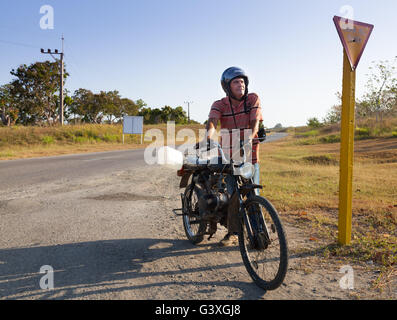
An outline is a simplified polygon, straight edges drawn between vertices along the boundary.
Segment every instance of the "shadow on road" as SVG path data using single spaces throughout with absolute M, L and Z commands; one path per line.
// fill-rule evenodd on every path
M 107 295 L 125 291 L 164 287 L 171 285 L 194 285 L 197 289 L 197 293 L 208 292 L 208 286 L 221 286 L 239 288 L 244 294 L 241 299 L 257 299 L 265 293 L 251 282 L 247 273 L 247 282 L 235 281 L 207 281 L 197 282 L 197 280 L 187 281 L 185 276 L 183 281 L 174 280 L 173 276 L 198 272 L 214 271 L 232 267 L 241 267 L 243 262 L 223 264 L 218 264 L 214 261 L 214 265 L 191 268 L 187 267 L 176 270 L 161 270 L 154 272 L 145 272 L 142 268 L 143 264 L 168 257 L 177 257 L 196 256 L 210 252 L 215 255 L 216 252 L 237 251 L 238 247 L 221 248 L 215 245 L 194 246 L 186 240 L 164 239 L 125 239 L 76 243 L 50 246 L 42 246 L 23 248 L 0 249 L 0 299 L 97 299 L 96 295 Z M 38 272 L 43 265 L 50 265 L 54 270 L 54 290 L 40 290 L 40 279 L 45 275 Z M 169 276 L 169 281 L 149 283 L 143 277 Z M 139 293 L 135 292 L 135 296 L 139 297 Z

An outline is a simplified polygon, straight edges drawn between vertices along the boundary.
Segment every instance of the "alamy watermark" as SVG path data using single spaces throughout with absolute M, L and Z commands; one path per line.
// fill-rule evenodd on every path
M 211 138 L 212 142 L 222 141 L 219 149 L 216 144 L 207 145 L 208 130 L 204 129 L 198 129 L 198 142 L 196 134 L 194 130 L 187 128 L 182 129 L 175 133 L 175 122 L 169 121 L 167 125 L 166 139 L 163 132 L 159 129 L 151 129 L 146 131 L 144 137 L 144 142 L 152 142 L 149 146 L 145 148 L 144 155 L 145 162 L 150 165 L 161 164 L 168 161 L 162 158 L 165 152 L 170 152 L 170 157 L 178 153 L 183 154 L 185 157 L 197 155 L 196 147 L 198 143 L 202 158 L 209 159 L 209 164 L 228 164 L 232 160 L 236 162 L 243 162 L 243 157 L 240 151 L 242 143 L 244 145 L 245 155 L 245 162 L 252 162 L 252 129 L 246 129 L 243 130 L 237 129 L 230 130 L 222 128 L 219 132 L 215 130 Z M 176 148 L 176 142 L 185 142 Z M 164 151 L 164 147 L 168 147 L 168 149 Z M 219 156 L 223 153 L 222 157 Z
M 354 29 L 354 22 L 353 24 L 354 16 L 354 10 L 352 6 L 348 5 L 345 5 L 341 7 L 339 11 L 341 15 L 344 20 L 344 23 L 341 24 L 341 28 L 344 30 L 350 30 Z
M 345 265 L 340 268 L 339 273 L 341 273 L 346 274 L 340 279 L 339 284 L 340 288 L 344 290 L 354 290 L 354 272 L 353 268 L 349 265 Z
M 40 280 L 39 284 L 41 289 L 46 290 L 53 290 L 54 288 L 54 269 L 49 265 L 45 265 L 40 268 L 40 273 L 45 275 L 40 278 Z
M 40 19 L 39 24 L 41 29 L 44 30 L 50 29 L 54 29 L 54 10 L 52 6 L 50 5 L 44 5 L 40 7 L 40 11 L 38 12 L 43 15 Z

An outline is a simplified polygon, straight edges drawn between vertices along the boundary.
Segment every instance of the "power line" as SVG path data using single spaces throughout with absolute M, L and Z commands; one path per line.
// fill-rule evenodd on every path
M 27 44 L 16 42 L 11 41 L 3 40 L 0 39 L 0 43 L 10 44 L 13 45 L 27 47 L 34 48 L 36 49 L 41 47 L 30 45 L 31 44 Z

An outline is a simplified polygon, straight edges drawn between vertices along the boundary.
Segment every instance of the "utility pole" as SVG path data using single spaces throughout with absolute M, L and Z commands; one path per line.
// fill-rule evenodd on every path
M 60 65 L 60 90 L 59 99 L 60 97 L 59 106 L 59 118 L 61 126 L 63 126 L 64 122 L 64 89 L 63 91 L 64 83 L 64 38 L 62 34 L 62 52 L 58 52 L 58 49 L 56 49 L 52 52 L 49 48 L 46 53 L 43 48 L 42 50 L 41 48 L 41 53 L 45 54 L 49 54 L 55 59 L 53 60 L 59 61 L 53 55 L 53 54 L 58 55 L 60 55 L 60 61 L 59 59 Z
M 190 104 L 193 104 L 193 101 L 185 101 L 184 103 L 188 105 L 188 123 L 190 123 Z

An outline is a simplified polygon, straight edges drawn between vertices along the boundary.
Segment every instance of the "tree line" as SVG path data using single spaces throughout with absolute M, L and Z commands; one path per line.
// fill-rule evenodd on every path
M 9 73 L 15 77 L 10 83 L 0 86 L 0 110 L 1 124 L 5 126 L 20 125 L 53 125 L 59 123 L 60 64 L 56 62 L 44 61 L 46 62 L 37 62 L 30 65 L 23 64 Z M 71 95 L 67 89 L 64 93 L 64 118 L 67 123 L 119 123 L 124 116 L 144 116 L 144 124 L 155 124 L 173 121 L 178 124 L 183 124 L 189 122 L 186 113 L 181 106 L 174 108 L 167 106 L 152 109 L 141 99 L 135 101 L 128 98 L 122 98 L 118 90 L 95 93 L 88 89 L 79 88 Z M 65 67 L 64 81 L 70 76 Z M 190 123 L 197 123 L 195 120 Z

